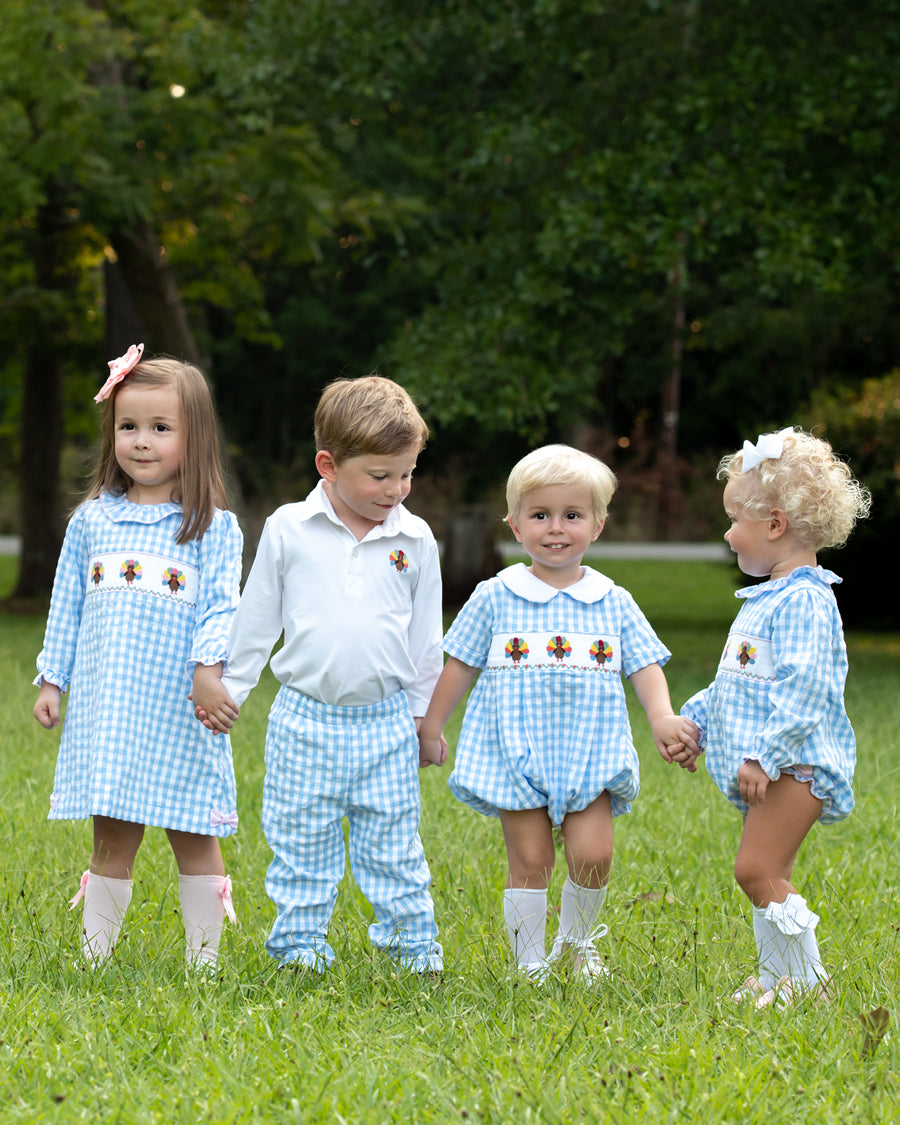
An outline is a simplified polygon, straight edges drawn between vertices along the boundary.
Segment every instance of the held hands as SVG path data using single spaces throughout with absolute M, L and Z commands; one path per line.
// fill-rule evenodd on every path
M 700 745 L 701 732 L 694 722 L 686 717 L 672 714 L 651 721 L 651 728 L 659 753 L 665 761 L 693 773 L 697 770 L 696 760 L 702 752 Z
M 738 781 L 741 797 L 749 807 L 763 803 L 770 780 L 757 760 L 745 760 L 738 770 Z
M 33 709 L 33 715 L 44 728 L 51 729 L 60 724 L 60 708 L 61 690 L 57 685 L 42 680 L 38 698 Z
M 442 766 L 446 761 L 448 750 L 448 744 L 442 732 L 436 737 L 428 737 L 423 735 L 421 729 L 423 718 L 416 718 L 415 722 L 419 740 L 419 768 L 425 768 L 431 765 Z
M 240 709 L 225 689 L 221 682 L 222 663 L 209 666 L 199 664 L 194 667 L 192 690 L 188 697 L 194 704 L 194 715 L 204 726 L 215 734 L 228 733 L 239 716 Z

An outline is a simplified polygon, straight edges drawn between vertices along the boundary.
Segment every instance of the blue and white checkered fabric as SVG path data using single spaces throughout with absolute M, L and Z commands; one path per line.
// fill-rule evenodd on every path
M 324 704 L 283 686 L 272 705 L 268 721 L 262 827 L 274 855 L 265 884 L 278 913 L 266 945 L 272 956 L 285 963 L 300 963 L 324 969 L 335 955 L 327 940 L 327 932 L 344 866 L 343 816 L 349 819 L 349 858 L 357 883 L 374 910 L 377 920 L 368 927 L 371 942 L 414 971 L 438 970 L 443 966 L 430 889 L 431 877 L 418 832 L 421 804 L 418 776 L 418 740 L 405 692 L 370 706 L 338 707 Z
M 823 801 L 822 822 L 842 820 L 853 808 L 852 782 L 856 759 L 855 738 L 844 705 L 847 657 L 839 611 L 830 584 L 840 579 L 821 568 L 801 567 L 782 580 L 769 581 L 737 591 L 745 601 L 734 622 L 714 682 L 683 705 L 682 713 L 695 721 L 705 733 L 707 767 L 717 786 L 742 813 L 748 808 L 738 793 L 737 772 L 745 759 L 757 760 L 772 781 L 783 771 L 800 765 L 812 766 L 812 793 Z
M 613 637 L 620 650 L 613 664 L 629 675 L 653 663 L 664 664 L 670 656 L 629 593 L 609 582 L 599 600 L 586 602 L 561 591 L 549 601 L 537 602 L 512 592 L 498 576 L 479 585 L 443 639 L 446 652 L 470 666 L 483 669 L 469 699 L 449 785 L 456 797 L 481 813 L 497 816 L 497 810 L 547 807 L 551 821 L 559 826 L 568 812 L 583 810 L 605 790 L 609 792 L 614 816 L 627 812 L 639 788 L 639 764 L 632 737 L 621 675 L 589 660 L 587 666 L 529 666 L 527 660 L 506 668 L 485 667 L 495 638 L 504 645 L 523 635 L 541 635 L 547 638 L 592 635 L 599 643 Z
M 236 794 L 230 742 L 226 736 L 215 737 L 194 718 L 188 696 L 191 686 L 188 664 L 223 661 L 230 620 L 238 600 L 241 560 L 241 534 L 233 513 L 219 511 L 203 538 L 179 545 L 174 540 L 182 517 L 179 505 L 137 505 L 106 495 L 82 505 L 71 518 L 59 560 L 43 649 L 38 659 L 38 676 L 69 690 L 49 816 L 57 820 L 97 815 L 200 834 L 224 836 L 236 831 Z M 119 568 L 131 581 L 104 584 L 111 558 L 122 559 Z M 186 568 L 199 571 L 199 583 L 179 584 Z M 195 604 L 182 598 L 187 589 L 197 589 Z

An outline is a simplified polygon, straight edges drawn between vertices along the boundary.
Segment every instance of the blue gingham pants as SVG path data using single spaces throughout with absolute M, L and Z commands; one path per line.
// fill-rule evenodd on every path
M 321 970 L 331 963 L 335 954 L 325 939 L 344 869 L 343 816 L 349 819 L 349 853 L 352 872 L 377 917 L 368 930 L 371 942 L 416 972 L 443 967 L 430 889 L 431 877 L 418 832 L 421 804 L 418 776 L 418 742 L 407 698 L 402 692 L 376 705 L 340 708 L 320 703 L 283 686 L 273 703 L 268 720 L 262 827 L 274 855 L 266 879 L 266 889 L 278 912 L 266 946 L 272 956 L 283 963 L 302 963 Z

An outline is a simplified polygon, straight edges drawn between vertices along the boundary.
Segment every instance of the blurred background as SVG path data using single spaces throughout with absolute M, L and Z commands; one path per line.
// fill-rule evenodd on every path
M 410 502 L 442 538 L 449 602 L 461 600 L 495 566 L 505 474 L 526 450 L 548 441 L 565 440 L 604 458 L 621 480 L 603 540 L 709 542 L 725 531 L 717 459 L 762 431 L 797 423 L 828 437 L 876 497 L 872 517 L 829 564 L 847 579 L 837 593 L 850 626 L 900 628 L 892 582 L 900 523 L 899 94 L 900 1 L 776 0 L 508 0 L 405 3 L 400 0 L 5 0 L 0 51 L 0 535 L 19 537 L 19 578 L 9 606 L 30 608 L 48 598 L 66 515 L 77 501 L 98 431 L 94 396 L 112 359 L 133 343 L 198 362 L 214 386 L 228 457 L 231 492 L 251 550 L 265 514 L 313 486 L 312 408 L 330 379 L 379 371 L 409 388 L 433 430 Z

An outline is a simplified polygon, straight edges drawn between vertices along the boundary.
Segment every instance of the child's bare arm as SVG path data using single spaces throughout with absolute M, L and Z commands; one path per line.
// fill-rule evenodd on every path
M 653 663 L 630 675 L 630 680 L 633 688 L 646 713 L 657 749 L 665 761 L 678 764 L 692 772 L 696 769 L 695 760 L 701 751 L 699 744 L 699 730 L 692 721 L 673 712 L 666 679 L 660 664 Z
M 41 725 L 47 729 L 51 729 L 60 723 L 60 709 L 61 689 L 56 685 L 42 680 L 38 697 L 33 709 L 33 715 Z
M 193 701 L 195 716 L 209 729 L 216 733 L 227 733 L 239 716 L 239 708 L 224 687 L 221 680 L 222 666 L 221 662 L 214 665 L 197 664 L 194 669 L 192 690 L 188 698 Z
M 419 725 L 420 767 L 434 764 L 441 765 L 446 760 L 447 744 L 443 734 L 443 728 L 478 674 L 478 670 L 450 656 L 443 669 L 433 692 L 426 714 Z

